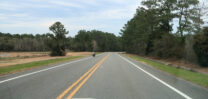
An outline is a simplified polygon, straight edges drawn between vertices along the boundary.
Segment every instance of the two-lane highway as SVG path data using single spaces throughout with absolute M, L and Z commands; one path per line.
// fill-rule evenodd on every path
M 162 72 L 153 68 L 140 63 L 141 62 L 136 61 L 120 55 L 117 53 L 105 53 L 95 57 L 89 57 L 79 60 L 64 63 L 51 66 L 42 67 L 35 69 L 21 72 L 0 77 L 0 99 L 49 99 L 82 98 L 105 99 L 193 99 L 207 99 L 208 95 L 208 90 L 199 86 L 178 78 Z

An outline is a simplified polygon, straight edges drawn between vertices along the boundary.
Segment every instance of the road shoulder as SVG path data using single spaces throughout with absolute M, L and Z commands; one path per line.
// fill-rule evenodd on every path
M 123 55 L 125 57 L 132 62 L 140 66 L 144 69 L 151 72 L 154 76 L 155 75 L 166 82 L 172 86 L 173 86 L 178 89 L 181 90 L 186 93 L 191 94 L 191 96 L 196 97 L 198 98 L 196 99 L 202 99 L 208 96 L 208 94 L 207 96 L 208 90 L 205 88 L 188 81 L 181 78 L 177 78 L 179 77 L 177 76 L 165 71 L 165 72 L 162 70 L 151 65 L 152 64 L 145 63 L 140 60 L 137 59 L 138 56 L 134 56 L 134 57 Z M 182 73 L 180 69 L 176 69 L 175 73 L 178 75 L 184 74 Z M 199 95 L 193 96 L 195 94 L 200 94 L 200 97 Z M 188 75 L 187 75 L 185 76 L 190 76 Z

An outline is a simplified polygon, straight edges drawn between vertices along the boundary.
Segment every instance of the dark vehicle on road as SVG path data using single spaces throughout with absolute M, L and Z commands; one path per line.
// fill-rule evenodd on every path
M 94 58 L 96 55 L 96 53 L 94 51 L 92 55 Z

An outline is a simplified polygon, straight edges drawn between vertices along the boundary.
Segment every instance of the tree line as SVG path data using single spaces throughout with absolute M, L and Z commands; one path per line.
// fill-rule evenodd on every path
M 50 27 L 48 28 L 54 33 L 38 34 L 35 35 L 31 34 L 19 34 L 1 33 L 0 31 L 0 51 L 51 51 L 51 55 L 54 56 L 58 55 L 62 56 L 65 55 L 65 49 L 67 49 L 73 51 L 120 51 L 121 49 L 121 37 L 116 37 L 113 33 L 109 33 L 96 30 L 88 31 L 84 30 L 80 30 L 76 36 L 74 37 L 66 37 L 66 34 L 68 34 L 68 32 L 61 23 L 62 22 L 56 22 Z
M 208 27 L 202 27 L 203 23 L 204 23 L 202 19 L 204 7 L 199 6 L 199 0 L 145 0 L 141 2 L 142 6 L 137 7 L 136 13 L 132 19 L 127 22 L 121 31 L 122 41 L 123 46 L 125 51 L 129 53 L 133 53 L 141 55 L 153 56 L 163 58 L 173 58 L 184 59 L 190 62 L 197 63 L 203 66 L 208 66 Z M 178 24 L 176 31 L 173 28 L 173 24 Z
M 80 30 L 76 36 L 74 37 L 76 38 L 72 38 L 72 43 L 73 43 L 71 47 L 73 49 L 71 50 L 80 51 L 102 51 L 100 52 L 107 51 L 120 51 L 121 49 L 121 38 L 116 36 L 112 33 L 109 33 L 96 30 L 88 31 L 84 30 Z
M 35 35 L 29 34 L 18 34 L 2 33 L 0 31 L 0 51 L 48 51 L 49 49 L 49 47 L 45 45 L 48 45 L 46 44 L 49 39 L 50 38 L 48 38 L 50 34 L 39 34 Z

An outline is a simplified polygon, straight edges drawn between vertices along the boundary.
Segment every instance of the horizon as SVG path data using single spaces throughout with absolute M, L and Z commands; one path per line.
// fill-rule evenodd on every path
M 0 23 L 0 32 L 4 33 L 19 34 L 39 34 L 50 33 L 49 28 L 54 22 L 60 21 L 65 27 L 69 32 L 68 36 L 74 37 L 80 30 L 88 30 L 86 31 L 94 30 L 98 30 L 106 32 L 116 34 L 114 35 L 119 36 L 120 29 L 122 29 L 125 24 L 133 17 L 136 11 L 142 0 L 134 0 L 130 2 L 123 0 L 113 0 L 115 1 L 107 0 L 98 0 L 100 1 L 92 0 L 85 1 L 79 0 L 74 0 L 70 1 L 64 0 L 26 0 L 17 1 L 13 0 L 7 1 L 0 1 L 1 10 L 0 15 L 1 22 Z M 176 32 L 177 28 L 177 20 L 173 20 L 173 32 Z M 205 25 L 203 26 L 207 26 L 208 18 L 204 16 Z M 199 0 L 202 1 L 204 0 Z

